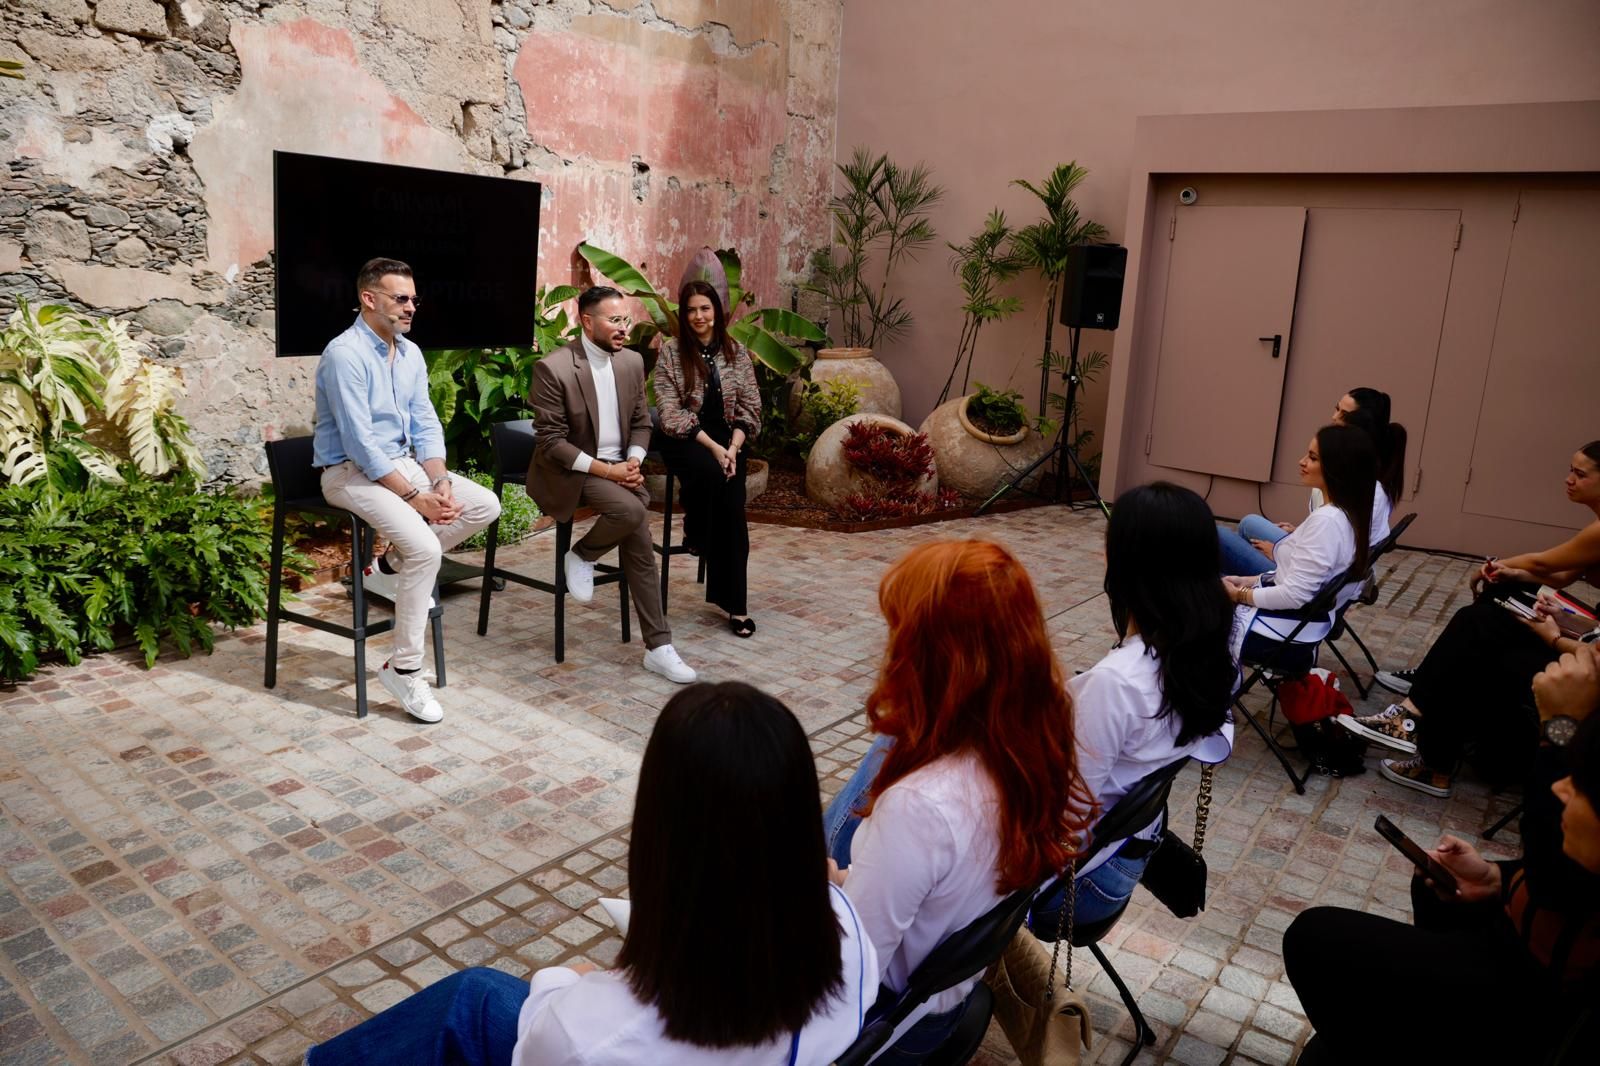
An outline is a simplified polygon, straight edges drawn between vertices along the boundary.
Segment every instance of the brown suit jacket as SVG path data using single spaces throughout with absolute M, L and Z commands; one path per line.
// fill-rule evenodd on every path
M 594 457 L 597 447 L 596 423 L 598 406 L 592 371 L 581 338 L 535 363 L 531 401 L 534 411 L 536 441 L 534 457 L 527 474 L 526 489 L 542 511 L 559 521 L 570 521 L 578 505 L 582 484 L 589 475 L 572 470 L 572 463 L 581 451 Z M 631 447 L 649 448 L 652 429 L 646 398 L 643 356 L 630 349 L 620 349 L 611 359 L 618 404 L 619 427 L 625 453 Z

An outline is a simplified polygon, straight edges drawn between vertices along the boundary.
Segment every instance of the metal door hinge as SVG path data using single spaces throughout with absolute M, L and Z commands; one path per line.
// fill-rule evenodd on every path
M 1175 239 L 1176 215 L 1169 217 L 1169 233 L 1168 238 L 1170 242 Z
M 1453 248 L 1460 249 L 1462 237 L 1464 230 L 1464 223 L 1458 223 L 1454 240 Z
M 1148 433 L 1145 442 L 1144 453 L 1147 457 L 1151 454 L 1153 435 Z

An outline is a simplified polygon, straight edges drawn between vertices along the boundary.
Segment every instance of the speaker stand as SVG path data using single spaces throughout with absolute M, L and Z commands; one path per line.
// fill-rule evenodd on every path
M 1081 331 L 1080 327 L 1070 327 L 1069 362 L 1065 377 L 1067 388 L 1065 409 L 1055 442 L 1045 454 L 1002 486 L 974 511 L 975 516 L 983 514 L 1006 493 L 1015 491 L 1040 499 L 1048 499 L 1044 494 L 1021 487 L 1029 476 L 1046 463 L 1055 460 L 1054 502 L 1062 502 L 1064 488 L 1067 482 L 1062 456 L 1069 461 L 1102 513 L 1109 519 L 1110 509 L 1088 477 L 1074 448 L 1069 444 L 1067 435 L 1081 377 L 1079 367 L 1079 346 Z M 1069 497 L 1069 507 L 1077 508 Z

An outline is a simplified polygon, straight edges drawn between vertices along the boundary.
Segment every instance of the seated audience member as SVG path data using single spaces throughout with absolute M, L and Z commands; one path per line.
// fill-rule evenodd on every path
M 656 721 L 639 775 L 628 865 L 631 917 L 615 971 L 548 967 L 526 981 L 486 967 L 458 972 L 310 1052 L 308 1066 L 373 1063 L 545 1066 L 826 1065 L 853 1042 L 878 989 L 878 960 L 855 907 L 828 879 L 814 761 L 803 728 L 782 703 L 743 683 L 698 684 L 674 695 Z
M 866 711 L 879 740 L 828 810 L 832 855 L 878 954 L 878 978 L 891 993 L 903 992 L 911 974 L 935 947 L 1016 890 L 1037 884 L 1069 863 L 1093 805 L 1076 768 L 1073 740 L 1074 716 L 1033 585 L 1018 559 L 996 543 L 971 540 L 934 542 L 915 549 L 893 565 L 880 583 L 879 602 L 889 628 L 885 657 Z M 877 1062 L 920 1063 L 947 1040 L 978 980 L 977 975 L 925 1003 Z
M 1372 1062 L 1539 1063 L 1570 1039 L 1565 1062 L 1591 1061 L 1594 1037 L 1573 1032 L 1582 1012 L 1592 1012 L 1600 987 L 1600 723 L 1600 683 L 1593 646 L 1587 646 L 1545 669 L 1533 683 L 1545 739 L 1538 751 L 1539 787 L 1530 787 L 1522 822 L 1524 858 L 1490 863 L 1464 841 L 1446 833 L 1430 854 L 1453 874 L 1459 887 L 1452 897 L 1419 875 L 1412 882 L 1413 925 L 1352 909 L 1317 907 L 1301 913 L 1284 933 L 1283 953 L 1288 976 L 1316 1032 L 1299 1059 L 1301 1066 Z M 1386 1009 L 1366 1009 L 1373 1001 L 1389 999 Z
M 1115 501 L 1107 529 L 1105 589 L 1119 642 L 1102 660 L 1067 683 L 1076 722 L 1075 742 L 1079 769 L 1103 816 L 1143 777 L 1186 756 L 1217 764 L 1231 752 L 1233 728 L 1227 714 L 1239 672 L 1229 648 L 1235 613 L 1217 577 L 1217 529 L 1206 504 L 1194 491 L 1159 482 L 1127 491 Z M 1092 924 L 1120 911 L 1136 887 L 1162 828 L 1160 819 L 1119 845 L 1108 845 L 1076 872 L 1075 922 Z M 1029 924 L 1041 936 L 1054 936 L 1063 892 L 1036 903 Z
M 1540 584 L 1563 588 L 1581 579 L 1600 584 L 1600 440 L 1586 445 L 1573 456 L 1566 480 L 1566 498 L 1589 508 L 1596 518 L 1570 539 L 1548 550 L 1486 561 L 1470 578 L 1477 600 L 1457 611 L 1415 669 L 1379 672 L 1378 681 L 1406 698 L 1371 716 L 1338 718 L 1339 723 L 1376 742 L 1407 754 L 1407 759 L 1383 759 L 1378 770 L 1387 779 L 1433 796 L 1449 797 L 1456 768 L 1469 745 L 1493 754 L 1487 769 L 1493 776 L 1517 778 L 1524 773 L 1536 739 L 1532 716 L 1526 709 L 1530 679 L 1572 644 L 1548 619 L 1526 624 L 1501 604 L 1506 595 Z
M 1324 587 L 1342 574 L 1365 574 L 1370 545 L 1371 513 L 1377 465 L 1377 454 L 1367 432 L 1347 425 L 1330 425 L 1320 428 L 1298 465 L 1302 483 L 1323 493 L 1328 500 L 1275 546 L 1276 570 L 1260 575 L 1232 575 L 1223 578 L 1230 597 L 1236 603 L 1242 637 L 1241 660 L 1256 662 L 1270 659 L 1299 623 L 1293 612 L 1311 602 Z M 1327 619 L 1305 624 L 1294 641 L 1309 646 L 1325 638 L 1334 621 L 1331 610 Z M 1348 586 L 1349 599 L 1359 591 L 1359 575 Z
M 1351 425 L 1367 431 L 1378 451 L 1378 473 L 1370 525 L 1369 543 L 1375 545 L 1389 535 L 1391 508 L 1400 498 L 1404 482 L 1407 433 L 1403 425 L 1390 421 L 1390 396 L 1371 388 L 1354 388 L 1338 400 L 1333 413 L 1332 424 Z M 1274 523 L 1253 513 L 1240 520 L 1237 529 L 1219 528 L 1224 573 L 1246 575 L 1263 573 L 1272 569 L 1276 543 L 1297 527 L 1295 523 Z M 1310 511 L 1314 512 L 1326 502 L 1321 491 L 1314 488 L 1310 494 Z

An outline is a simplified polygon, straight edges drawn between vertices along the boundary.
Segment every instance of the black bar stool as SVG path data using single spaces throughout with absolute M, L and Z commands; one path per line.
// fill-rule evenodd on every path
M 491 598 L 498 578 L 554 595 L 555 601 L 554 651 L 556 663 L 564 662 L 564 617 L 567 589 L 563 559 L 571 547 L 573 525 L 571 521 L 557 523 L 554 580 L 547 582 L 495 566 L 500 518 L 488 527 L 477 631 L 480 636 L 487 634 Z M 500 497 L 508 480 L 524 483 L 534 454 L 535 432 L 531 419 L 494 423 L 491 430 L 494 471 L 494 492 Z M 628 589 L 621 568 L 607 564 L 596 564 L 595 586 L 614 583 L 620 588 L 622 643 L 631 643 L 631 634 Z
M 691 554 L 687 545 L 672 545 L 672 521 L 676 479 L 657 445 L 661 433 L 658 408 L 653 406 L 649 408 L 653 431 L 651 454 L 666 468 L 663 508 L 662 541 L 653 546 L 661 560 L 660 586 L 662 613 L 667 611 L 671 558 L 676 555 Z M 706 577 L 706 564 L 703 557 L 698 557 L 697 582 L 703 585 Z
M 362 570 L 374 547 L 375 535 L 371 526 L 354 513 L 330 505 L 322 495 L 319 472 L 313 465 L 313 437 L 303 436 L 264 443 L 275 496 L 267 608 L 267 632 L 264 686 L 271 690 L 276 684 L 279 621 L 290 621 L 353 640 L 357 711 L 358 719 L 368 715 L 365 640 L 394 629 L 393 618 L 369 624 Z M 281 602 L 286 519 L 290 512 L 309 512 L 347 519 L 351 524 L 352 576 L 351 588 L 352 622 L 349 627 L 311 615 L 285 609 Z M 429 614 L 437 687 L 446 687 L 446 678 L 439 592 L 436 584 Z

